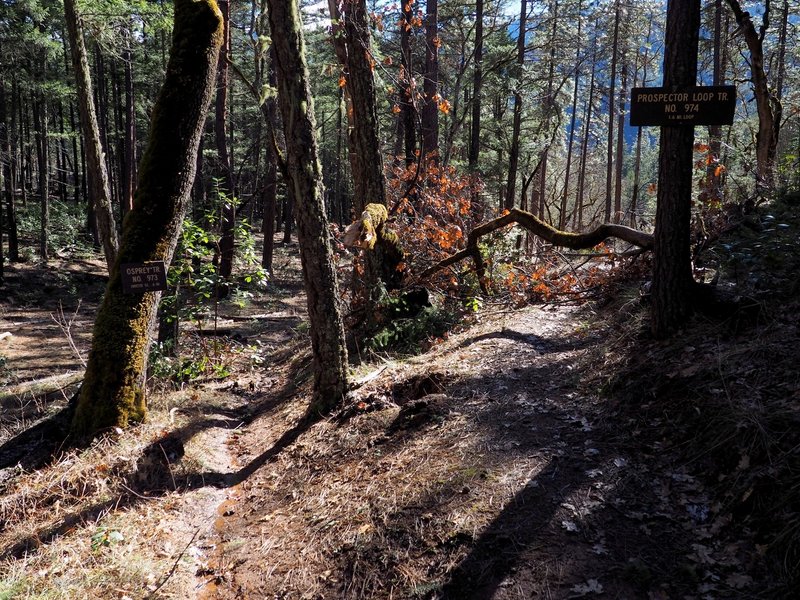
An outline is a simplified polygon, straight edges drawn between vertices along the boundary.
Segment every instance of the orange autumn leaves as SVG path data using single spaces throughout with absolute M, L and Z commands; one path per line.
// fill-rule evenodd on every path
M 719 177 L 725 172 L 725 166 L 719 162 L 719 158 L 712 153 L 709 145 L 707 144 L 698 142 L 693 145 L 694 152 L 700 154 L 706 154 L 695 162 L 695 167 L 699 169 L 705 169 L 713 174 L 714 177 Z

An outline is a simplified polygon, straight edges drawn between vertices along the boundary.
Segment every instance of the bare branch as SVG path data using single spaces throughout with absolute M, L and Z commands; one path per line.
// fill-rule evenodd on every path
M 606 223 L 587 233 L 574 233 L 561 231 L 542 221 L 531 213 L 515 208 L 503 215 L 479 225 L 469 233 L 466 248 L 438 262 L 421 273 L 417 279 L 424 279 L 444 268 L 469 257 L 473 258 L 479 277 L 483 276 L 484 266 L 478 246 L 478 240 L 482 237 L 511 224 L 518 224 L 535 235 L 556 246 L 574 249 L 589 249 L 611 237 L 617 238 L 645 250 L 650 250 L 653 246 L 653 235 L 622 225 Z

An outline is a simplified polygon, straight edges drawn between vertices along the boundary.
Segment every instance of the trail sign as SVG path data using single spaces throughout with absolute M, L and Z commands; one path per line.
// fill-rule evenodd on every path
M 164 261 L 150 261 L 142 263 L 125 263 L 120 265 L 120 273 L 124 293 L 131 294 L 149 292 L 163 290 L 167 289 L 166 272 Z
M 736 86 L 701 86 L 677 89 L 659 87 L 643 88 L 635 88 L 631 89 L 630 126 L 721 125 L 732 125 L 734 116 L 736 99 Z

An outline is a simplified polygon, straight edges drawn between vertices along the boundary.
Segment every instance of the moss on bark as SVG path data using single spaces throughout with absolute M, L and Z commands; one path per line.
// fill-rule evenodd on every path
M 346 229 L 343 240 L 345 246 L 357 247 L 374 252 L 376 261 L 379 266 L 381 279 L 388 290 L 397 289 L 401 286 L 402 278 L 402 272 L 397 269 L 405 256 L 399 236 L 388 227 L 388 211 L 384 205 L 375 203 L 365 205 L 365 209 L 358 220 L 353 223 Z
M 141 163 L 139 181 L 133 209 L 125 218 L 121 246 L 94 326 L 92 347 L 72 426 L 73 433 L 80 438 L 111 427 L 122 427 L 144 419 L 146 414 L 145 385 L 148 352 L 155 322 L 160 293 L 123 294 L 120 273 L 120 264 L 160 260 L 168 265 L 171 261 L 195 176 L 197 152 L 203 124 L 214 88 L 217 61 L 223 33 L 221 16 L 215 0 L 175 0 L 175 16 L 172 44 L 165 80 L 152 114 L 148 144 Z
M 272 33 L 278 89 L 278 100 L 282 115 L 286 142 L 286 178 L 290 196 L 295 204 L 301 257 L 311 331 L 314 379 L 313 397 L 310 409 L 311 413 L 325 413 L 341 401 L 347 391 L 347 356 L 342 318 L 338 302 L 338 286 L 330 235 L 323 205 L 324 190 L 315 133 L 316 127 L 299 8 L 297 0 L 268 0 L 269 20 Z

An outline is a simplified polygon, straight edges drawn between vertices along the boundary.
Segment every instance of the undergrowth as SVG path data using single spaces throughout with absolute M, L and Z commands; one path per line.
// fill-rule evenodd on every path
M 49 249 L 61 253 L 68 253 L 74 257 L 92 257 L 96 253 L 91 237 L 86 228 L 86 209 L 84 205 L 69 202 L 65 203 L 55 199 L 51 199 L 49 205 L 49 216 L 48 243 Z M 39 203 L 29 203 L 18 208 L 18 225 L 20 238 L 37 239 L 40 234 L 41 222 L 41 207 Z M 23 254 L 32 250 L 26 245 L 22 250 Z

